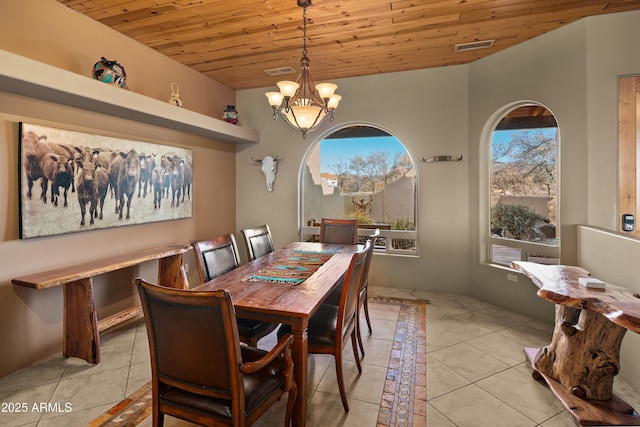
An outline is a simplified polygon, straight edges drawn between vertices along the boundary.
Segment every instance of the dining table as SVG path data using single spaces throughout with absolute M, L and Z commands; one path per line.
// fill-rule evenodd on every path
M 304 426 L 307 418 L 308 384 L 308 336 L 307 331 L 309 319 L 342 281 L 348 269 L 353 254 L 362 249 L 362 245 L 345 245 L 308 242 L 293 242 L 282 248 L 240 266 L 193 289 L 199 291 L 225 289 L 229 291 L 238 317 L 286 324 L 290 325 L 293 338 L 291 349 L 297 386 L 297 397 L 294 409 L 293 423 L 297 426 Z

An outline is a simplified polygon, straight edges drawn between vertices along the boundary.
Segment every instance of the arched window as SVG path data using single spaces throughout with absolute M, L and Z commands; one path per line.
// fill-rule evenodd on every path
M 556 120 L 551 111 L 539 104 L 525 104 L 508 111 L 499 121 L 492 132 L 490 148 L 488 203 L 490 210 L 488 217 L 488 241 L 487 260 L 491 263 L 508 266 L 514 261 L 531 261 L 547 264 L 559 264 L 560 230 L 559 223 L 558 176 L 559 130 Z
M 333 131 L 322 138 L 309 149 L 302 164 L 300 186 L 300 215 L 302 240 L 315 240 L 319 233 L 319 223 L 322 218 L 357 218 L 359 222 L 359 236 L 367 236 L 376 228 L 380 228 L 381 236 L 376 247 L 377 252 L 412 254 L 417 254 L 416 211 L 417 180 L 414 162 L 404 146 L 398 139 L 386 131 L 370 125 L 349 125 Z

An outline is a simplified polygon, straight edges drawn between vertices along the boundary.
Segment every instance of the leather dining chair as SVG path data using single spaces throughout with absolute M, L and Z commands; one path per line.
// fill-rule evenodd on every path
M 357 244 L 358 220 L 356 219 L 337 219 L 321 218 L 319 241 L 323 243 L 344 244 Z
M 154 426 L 162 426 L 165 414 L 202 425 L 231 425 L 236 426 L 251 425 L 276 401 L 287 391 L 288 400 L 285 418 L 285 427 L 290 424 L 297 393 L 289 347 L 294 337 L 285 334 L 270 352 L 240 344 L 232 300 L 228 290 L 201 292 L 170 288 L 154 285 L 138 278 L 134 280 L 141 299 L 149 343 L 152 374 L 152 417 Z
M 201 284 L 220 276 L 229 271 L 238 267 L 240 263 L 238 249 L 234 234 L 226 234 L 211 240 L 192 241 L 192 246 L 194 250 Z M 269 334 L 277 328 L 279 324 L 270 322 L 241 318 L 237 318 L 237 324 L 240 340 L 254 347 L 256 346 L 259 339 Z
M 251 228 L 241 230 L 246 245 L 248 261 L 251 261 L 274 251 L 273 243 L 269 226 L 267 225 L 262 225 L 262 226 Z
M 358 319 L 360 316 L 360 312 L 364 311 L 365 318 L 370 335 L 372 333 L 372 329 L 368 309 L 368 280 L 371 263 L 376 242 L 380 234 L 380 229 L 376 229 L 367 239 L 370 244 L 365 262 L 364 270 L 362 274 L 359 293 Z M 364 357 L 364 349 L 361 334 L 360 322 L 358 320 L 357 329 L 357 333 L 358 343 L 362 354 Z
M 376 229 L 371 235 L 366 238 L 371 243 L 367 253 L 367 256 L 360 286 L 359 294 L 358 319 L 360 318 L 360 312 L 364 310 L 365 319 L 369 330 L 369 334 L 371 334 L 372 330 L 368 308 L 368 279 L 371 262 L 373 258 L 373 253 L 377 239 L 380 234 L 380 229 Z M 337 305 L 339 304 L 343 284 L 341 284 L 333 291 L 327 299 L 326 303 Z M 358 344 L 363 357 L 365 354 L 361 333 L 361 326 L 358 320 L 357 327 L 357 334 Z
M 322 304 L 308 322 L 308 353 L 330 354 L 334 356 L 335 360 L 337 381 L 344 410 L 349 413 L 349 409 L 344 384 L 342 360 L 342 352 L 350 338 L 356 363 L 359 373 L 363 372 L 358 353 L 356 330 L 358 319 L 359 289 L 367 255 L 371 243 L 367 241 L 363 250 L 357 252 L 353 255 L 348 269 L 346 273 L 339 304 L 338 306 L 327 303 Z M 290 333 L 290 325 L 283 325 L 278 331 L 278 336 L 283 337 Z

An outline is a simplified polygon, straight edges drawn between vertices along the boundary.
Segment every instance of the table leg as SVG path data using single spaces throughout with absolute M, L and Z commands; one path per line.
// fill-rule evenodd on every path
M 183 254 L 176 254 L 159 259 L 158 278 L 158 284 L 163 286 L 181 289 L 188 289 L 188 282 L 185 271 L 182 266 Z
M 611 398 L 612 394 L 614 378 L 620 370 L 619 352 L 626 329 L 610 321 L 602 314 L 569 306 L 556 305 L 556 322 L 551 343 L 545 347 L 537 354 L 535 362 L 538 370 L 561 384 L 572 393 L 578 397 L 603 401 Z
M 89 363 L 97 364 L 100 360 L 100 344 L 99 331 L 93 295 L 93 288 L 91 278 L 87 278 L 67 283 L 64 286 L 64 338 L 63 355 L 66 357 L 77 357 L 85 360 Z
M 296 404 L 294 409 L 293 422 L 294 426 L 302 427 L 305 426 L 307 416 L 308 360 L 308 341 L 307 328 L 308 324 L 307 319 L 301 319 L 299 322 L 292 325 L 292 332 L 294 339 L 292 345 L 292 356 L 294 363 L 294 371 L 298 388 Z
M 614 394 L 607 400 L 593 400 L 581 398 L 572 393 L 569 389 L 538 369 L 536 365 L 536 360 L 543 349 L 526 347 L 525 353 L 530 362 L 533 369 L 532 375 L 535 380 L 549 387 L 558 398 L 569 413 L 579 426 L 640 426 L 640 416 L 636 410 L 623 400 Z

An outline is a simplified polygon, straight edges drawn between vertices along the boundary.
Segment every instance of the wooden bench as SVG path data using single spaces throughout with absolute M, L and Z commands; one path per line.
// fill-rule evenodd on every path
M 94 302 L 92 277 L 153 260 L 159 260 L 158 275 L 158 283 L 166 286 L 187 289 L 188 283 L 182 264 L 183 254 L 190 249 L 186 245 L 172 245 L 123 254 L 108 258 L 75 265 L 70 267 L 41 272 L 12 279 L 12 284 L 35 289 L 44 289 L 64 285 L 64 323 L 63 356 L 68 357 L 78 357 L 96 365 L 100 360 L 100 332 L 143 313 L 140 306 L 131 308 L 98 321 Z
M 619 353 L 622 340 L 627 330 L 640 334 L 640 295 L 628 289 L 608 283 L 604 289 L 589 289 L 579 283 L 580 277 L 589 277 L 589 272 L 581 267 L 558 265 L 543 265 L 530 262 L 513 262 L 513 267 L 527 275 L 539 289 L 538 296 L 556 304 L 556 322 L 551 343 L 543 348 L 525 348 L 525 352 L 534 370 L 533 376 L 536 380 L 546 383 L 580 425 L 613 425 L 640 426 L 640 417 L 634 408 L 612 393 L 613 382 L 620 369 Z

